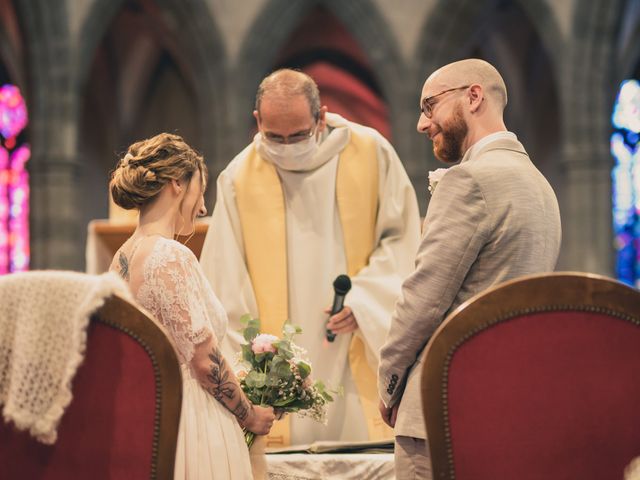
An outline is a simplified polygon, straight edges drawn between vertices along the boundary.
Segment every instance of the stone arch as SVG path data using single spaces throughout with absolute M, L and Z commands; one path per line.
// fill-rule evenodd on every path
M 562 149 L 560 97 L 562 93 L 558 68 L 563 63 L 560 57 L 562 38 L 553 14 L 544 0 L 522 1 L 491 0 L 480 2 L 465 0 L 439 1 L 427 16 L 420 39 L 416 47 L 416 83 L 422 84 L 427 75 L 443 65 L 470 55 L 480 55 L 492 57 L 486 59 L 496 62 L 509 86 L 510 94 L 509 106 L 505 113 L 507 124 L 521 136 L 535 161 L 557 188 L 562 182 L 562 167 L 559 159 Z M 515 48 L 508 51 L 495 43 L 498 37 L 488 42 L 496 34 L 505 38 L 513 38 L 513 45 L 523 42 L 520 46 L 535 61 L 519 66 Z M 421 142 L 417 148 L 423 152 L 418 156 L 429 159 L 430 168 L 436 168 L 437 164 L 427 142 Z M 504 19 L 514 15 L 525 17 L 528 22 L 528 29 L 522 29 Z M 551 124 L 544 119 L 543 102 L 532 99 L 531 95 L 544 98 L 551 114 Z M 533 115 L 515 115 L 526 106 Z M 490 29 L 491 22 L 502 22 L 500 30 Z M 532 82 L 537 88 L 529 88 Z M 547 134 L 548 138 L 540 139 Z
M 616 32 L 619 25 L 622 0 L 584 0 L 574 14 L 573 29 L 576 35 L 567 56 L 564 71 L 567 111 L 566 120 L 568 140 L 572 143 L 592 147 L 597 145 L 598 154 L 594 158 L 602 158 L 608 156 L 608 146 L 609 118 L 616 92 L 615 65 L 615 49 Z M 600 143 L 604 136 L 606 140 L 604 144 Z
M 403 140 L 406 133 L 403 119 L 406 114 L 405 101 L 406 67 L 401 58 L 398 47 L 389 27 L 371 0 L 352 0 L 345 2 L 338 0 L 302 0 L 294 2 L 286 0 L 271 0 L 262 10 L 254 22 L 241 47 L 235 74 L 239 81 L 237 88 L 237 124 L 241 126 L 246 125 L 251 121 L 251 113 L 257 87 L 261 79 L 268 73 L 284 43 L 299 23 L 313 7 L 319 5 L 326 8 L 339 19 L 354 36 L 368 56 L 381 88 L 382 94 L 388 105 L 392 133 L 399 153 L 408 152 L 408 147 Z M 238 151 L 246 142 L 246 136 L 241 134 L 236 137 L 236 147 Z
M 475 30 L 477 20 L 482 16 L 483 12 L 491 13 L 490 7 L 498 7 L 502 4 L 509 4 L 509 1 L 489 1 L 481 2 L 470 0 L 440 0 L 434 8 L 428 15 L 416 48 L 416 54 L 419 80 L 424 80 L 423 76 L 448 62 L 455 60 L 459 54 L 460 47 L 468 42 L 468 32 Z M 557 23 L 553 14 L 545 0 L 521 0 L 513 2 L 523 9 L 534 26 L 543 44 L 553 61 L 554 67 L 554 72 L 558 72 L 563 59 L 562 54 L 564 41 Z
M 194 88 L 199 109 L 198 118 L 202 130 L 199 141 L 202 151 L 213 173 L 224 166 L 228 148 L 224 140 L 229 127 L 226 111 L 226 90 L 227 58 L 221 35 L 204 0 L 158 0 L 154 2 L 163 10 L 168 11 L 176 24 L 169 27 L 180 25 L 179 46 L 182 61 L 181 66 Z M 94 0 L 80 33 L 76 78 L 79 92 L 83 90 L 88 78 L 94 54 L 100 42 L 125 0 Z

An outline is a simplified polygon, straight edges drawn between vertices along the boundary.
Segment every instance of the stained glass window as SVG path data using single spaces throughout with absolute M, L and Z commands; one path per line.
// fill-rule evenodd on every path
M 612 119 L 614 131 L 611 137 L 611 151 L 615 159 L 615 163 L 612 173 L 612 183 L 613 223 L 617 253 L 616 264 L 616 275 L 619 280 L 640 289 L 640 132 L 640 83 L 635 79 L 622 82 L 614 108 Z
M 13 85 L 6 84 L 0 87 L 0 249 L 0 274 L 27 270 L 29 265 L 29 188 L 28 175 L 25 166 L 30 156 L 30 146 L 24 142 L 22 133 L 28 124 L 28 119 L 26 105 L 19 89 Z

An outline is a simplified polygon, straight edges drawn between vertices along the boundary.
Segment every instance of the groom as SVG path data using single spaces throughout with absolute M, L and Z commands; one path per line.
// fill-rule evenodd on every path
M 448 169 L 434 190 L 425 219 L 423 236 L 416 260 L 416 270 L 403 284 L 401 297 L 396 305 L 387 339 L 381 350 L 378 383 L 381 415 L 386 423 L 394 428 L 397 480 L 432 478 L 420 393 L 420 375 L 423 365 L 424 348 L 437 327 L 448 314 L 472 296 L 498 283 L 524 275 L 553 270 L 558 256 L 561 237 L 560 216 L 556 197 L 550 185 L 534 165 L 516 136 L 505 128 L 503 111 L 507 103 L 506 87 L 500 73 L 491 65 L 479 59 L 468 59 L 444 66 L 427 79 L 422 90 L 420 115 L 417 128 L 432 140 L 435 157 L 447 164 L 460 163 Z

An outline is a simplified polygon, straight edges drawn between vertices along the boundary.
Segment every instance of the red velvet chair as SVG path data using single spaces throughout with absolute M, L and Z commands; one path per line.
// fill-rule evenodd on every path
M 162 330 L 139 310 L 120 298 L 113 295 L 93 316 L 89 326 L 85 358 L 73 381 L 73 399 L 64 414 L 58 429 L 58 440 L 52 445 L 41 444 L 25 432 L 18 432 L 12 425 L 0 421 L 0 478 L 12 479 L 64 480 L 73 479 L 172 479 L 181 407 L 182 385 L 179 364 L 172 346 Z
M 480 480 L 577 480 L 622 479 L 624 468 L 640 451 L 640 292 L 607 278 L 588 274 L 558 273 L 532 276 L 505 283 L 475 297 L 461 306 L 444 321 L 428 344 L 422 378 L 423 404 L 435 479 Z

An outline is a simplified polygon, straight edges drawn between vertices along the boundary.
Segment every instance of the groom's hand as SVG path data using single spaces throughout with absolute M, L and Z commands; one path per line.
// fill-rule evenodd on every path
M 386 407 L 383 401 L 381 399 L 379 402 L 379 409 L 381 416 L 383 420 L 389 427 L 394 428 L 395 426 L 399 404 L 397 404 L 391 407 Z

